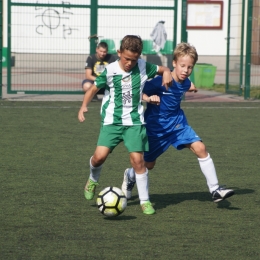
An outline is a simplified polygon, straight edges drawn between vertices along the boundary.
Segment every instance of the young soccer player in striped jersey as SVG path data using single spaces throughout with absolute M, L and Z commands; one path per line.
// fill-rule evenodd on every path
M 149 199 L 148 178 L 148 171 L 145 165 L 143 157 L 143 152 L 148 150 L 148 141 L 146 131 L 144 124 L 144 109 L 142 103 L 142 92 L 145 82 L 149 79 L 161 74 L 161 84 L 167 88 L 172 82 L 172 78 L 170 70 L 166 67 L 154 65 L 146 62 L 140 58 L 142 51 L 142 39 L 138 36 L 128 35 L 123 38 L 120 48 L 118 51 L 119 60 L 109 64 L 101 74 L 96 79 L 94 83 L 84 96 L 83 102 L 78 114 L 78 118 L 81 123 L 85 120 L 84 113 L 88 111 L 87 106 L 99 89 L 104 88 L 105 91 L 101 106 L 101 127 L 96 149 L 93 155 L 90 159 L 90 174 L 84 189 L 84 193 L 87 200 L 93 199 L 95 193 L 95 189 L 101 173 L 101 169 L 107 157 L 119 143 L 123 141 L 130 155 L 130 161 L 135 173 L 135 178 L 139 195 L 141 207 L 144 214 L 154 214 L 155 211 Z M 148 101 L 152 102 L 153 97 L 149 97 Z
M 211 194 L 214 202 L 219 202 L 233 195 L 235 191 L 219 186 L 215 167 L 212 159 L 207 151 L 205 146 L 201 139 L 188 123 L 184 112 L 180 107 L 183 95 L 188 91 L 192 91 L 197 92 L 197 90 L 188 78 L 192 72 L 194 66 L 197 61 L 198 57 L 196 49 L 188 43 L 180 43 L 173 52 L 173 65 L 174 69 L 172 72 L 173 82 L 171 87 L 167 90 L 161 83 L 161 77 L 159 76 L 146 83 L 143 92 L 144 92 L 143 99 L 147 99 L 149 96 L 153 96 L 154 101 L 156 101 L 154 95 L 157 95 L 157 106 L 152 104 L 148 103 L 145 113 L 146 128 L 149 142 L 149 151 L 144 153 L 145 166 L 150 170 L 154 168 L 157 158 L 165 152 L 171 145 L 178 150 L 185 148 L 189 148 L 197 157 L 201 170 L 205 177 L 207 182 L 208 188 Z M 131 192 L 135 183 L 135 176 L 133 167 L 125 170 L 122 189 L 128 199 L 131 198 Z

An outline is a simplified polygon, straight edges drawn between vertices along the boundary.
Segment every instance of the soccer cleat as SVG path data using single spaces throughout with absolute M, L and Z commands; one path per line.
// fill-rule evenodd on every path
M 219 186 L 219 188 L 212 192 L 212 198 L 214 202 L 218 202 L 223 200 L 234 195 L 234 191 L 230 189 L 225 189 L 225 187 L 221 186 Z
M 149 201 L 147 202 L 146 202 L 142 204 L 141 205 L 144 215 L 145 214 L 151 215 L 155 213 L 155 210 L 152 205 L 150 201 Z
M 127 199 L 130 199 L 132 195 L 132 190 L 136 182 L 131 180 L 130 179 L 128 175 L 128 172 L 129 168 L 127 168 L 124 173 L 124 177 L 123 181 L 122 186 L 121 188 L 125 195 Z
M 85 186 L 84 191 L 85 198 L 88 200 L 92 200 L 95 194 L 95 189 L 98 184 L 98 183 L 93 181 L 90 179 L 89 178 Z

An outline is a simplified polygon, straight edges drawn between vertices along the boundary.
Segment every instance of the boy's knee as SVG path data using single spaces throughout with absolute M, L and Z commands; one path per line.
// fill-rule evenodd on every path
M 105 156 L 95 155 L 97 154 L 93 155 L 91 162 L 91 164 L 95 167 L 97 167 L 101 165 L 105 162 L 106 158 Z
M 196 146 L 195 151 L 196 155 L 200 158 L 203 158 L 208 156 L 208 153 L 205 146 L 201 141 L 200 144 Z
M 88 83 L 88 82 L 84 84 L 83 84 L 82 88 L 84 92 L 87 92 L 90 88 L 90 87 L 93 85 Z

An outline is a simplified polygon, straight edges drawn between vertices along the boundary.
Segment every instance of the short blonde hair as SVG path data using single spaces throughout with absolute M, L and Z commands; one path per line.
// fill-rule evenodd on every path
M 179 57 L 188 56 L 190 56 L 193 60 L 195 65 L 198 59 L 198 55 L 195 47 L 190 44 L 185 42 L 180 42 L 176 47 L 173 52 L 173 60 L 176 61 L 177 61 Z

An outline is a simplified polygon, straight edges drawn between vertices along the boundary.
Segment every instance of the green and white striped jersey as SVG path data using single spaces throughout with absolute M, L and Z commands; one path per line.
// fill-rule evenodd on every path
M 104 71 L 96 78 L 95 85 L 99 88 L 106 88 L 102 102 L 101 109 L 102 124 L 107 125 L 115 124 L 116 125 L 125 125 L 129 126 L 134 125 L 140 125 L 144 124 L 144 108 L 142 102 L 142 90 L 147 79 L 155 77 L 158 70 L 158 66 L 153 64 L 148 63 L 141 59 L 139 59 L 135 67 L 129 72 L 123 71 L 120 67 L 118 61 L 116 61 L 108 65 Z

